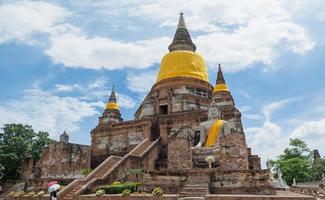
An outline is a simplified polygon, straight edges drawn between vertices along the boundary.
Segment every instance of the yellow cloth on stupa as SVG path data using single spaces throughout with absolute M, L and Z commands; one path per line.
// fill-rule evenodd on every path
M 221 126 L 222 128 L 223 120 L 217 119 L 211 127 L 210 127 L 209 131 L 204 147 L 209 147 L 214 146 L 216 142 L 220 132 Z
M 113 110 L 111 109 L 119 110 L 119 105 L 117 103 L 113 102 L 108 102 L 105 107 L 105 109 L 108 109 Z

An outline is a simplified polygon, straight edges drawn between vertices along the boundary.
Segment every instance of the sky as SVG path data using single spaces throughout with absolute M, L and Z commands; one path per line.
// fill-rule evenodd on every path
M 324 67 L 325 55 L 325 0 L 261 0 L 257 1 L 245 0 L 123 0 L 95 1 L 89 0 L 71 1 L 67 0 L 37 1 L 12 1 L 0 0 L 0 125 L 7 123 L 18 123 L 31 124 L 36 131 L 49 131 L 51 138 L 57 139 L 65 129 L 70 136 L 70 143 L 90 144 L 90 131 L 95 127 L 107 101 L 113 84 L 115 85 L 123 119 L 132 121 L 134 113 L 151 87 L 155 82 L 160 60 L 166 53 L 174 35 L 180 11 L 184 13 L 186 23 L 198 51 L 204 58 L 208 68 L 210 83 L 214 85 L 218 62 L 222 65 L 226 82 L 235 100 L 236 105 L 242 113 L 242 119 L 248 144 L 254 154 L 259 154 L 264 162 L 268 158 L 274 159 L 281 154 L 291 138 L 300 138 L 307 142 L 311 149 L 318 149 L 323 157 L 325 153 L 325 71 Z

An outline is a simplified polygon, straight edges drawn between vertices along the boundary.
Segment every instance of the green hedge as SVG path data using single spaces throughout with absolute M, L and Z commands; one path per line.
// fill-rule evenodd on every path
M 134 192 L 138 189 L 136 188 L 141 185 L 139 182 L 126 182 L 124 183 L 116 184 L 100 186 L 96 188 L 96 192 L 98 190 L 104 190 L 105 192 L 105 194 L 119 194 L 123 192 L 124 190 L 128 189 L 132 192 Z

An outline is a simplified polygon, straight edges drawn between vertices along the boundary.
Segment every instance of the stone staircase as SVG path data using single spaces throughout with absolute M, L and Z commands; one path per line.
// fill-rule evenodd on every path
M 180 192 L 180 199 L 189 200 L 203 200 L 205 195 L 207 195 L 209 192 L 209 176 L 207 175 L 194 174 L 190 174 L 187 178 L 185 185 L 182 188 Z
M 208 184 L 187 184 L 181 189 L 180 193 L 180 197 L 204 197 L 208 192 Z
M 145 140 L 144 142 L 128 154 L 131 156 L 138 157 L 142 157 L 143 154 L 148 148 L 149 147 L 156 141 Z
M 71 183 L 58 193 L 58 200 L 74 200 L 76 196 L 77 195 L 87 187 L 87 185 L 91 184 L 97 180 L 102 179 L 108 176 L 112 171 L 120 166 L 123 161 L 125 161 L 131 157 L 136 157 L 140 158 L 143 157 L 146 152 L 155 145 L 159 142 L 160 138 L 154 141 L 151 141 L 147 138 L 144 140 L 139 144 L 130 152 L 123 157 L 111 156 L 104 161 L 86 177 L 85 178 L 76 180 Z
M 115 166 L 122 158 L 123 157 L 111 156 L 108 158 L 102 163 L 92 172 L 86 177 L 83 179 L 76 180 L 74 181 L 63 189 L 63 190 L 59 192 L 58 197 L 58 199 L 65 200 L 73 200 L 74 198 L 75 193 L 79 191 L 84 185 L 94 178 L 98 178 L 102 177 L 105 173 Z

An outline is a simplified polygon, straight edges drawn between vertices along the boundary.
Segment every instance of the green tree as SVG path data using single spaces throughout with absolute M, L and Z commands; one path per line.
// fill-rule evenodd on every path
M 322 178 L 322 174 L 325 174 L 325 160 L 324 158 L 320 158 L 315 160 L 314 161 L 312 167 L 312 179 L 315 180 L 321 180 Z
M 46 132 L 41 132 L 35 133 L 31 126 L 27 125 L 19 124 L 6 124 L 1 128 L 0 135 L 0 166 L 3 165 L 4 180 L 12 179 L 14 180 L 20 178 L 23 164 L 24 160 L 27 158 L 39 159 L 50 140 L 48 137 L 50 135 Z
M 299 139 L 290 139 L 289 147 L 288 147 L 284 150 L 284 154 L 280 155 L 278 160 L 274 161 L 275 167 L 280 169 L 281 170 L 283 174 L 283 178 L 287 183 L 288 185 L 292 185 L 293 180 L 294 178 L 298 181 L 308 181 L 311 179 L 312 175 L 312 155 L 311 151 L 308 147 L 305 142 Z

